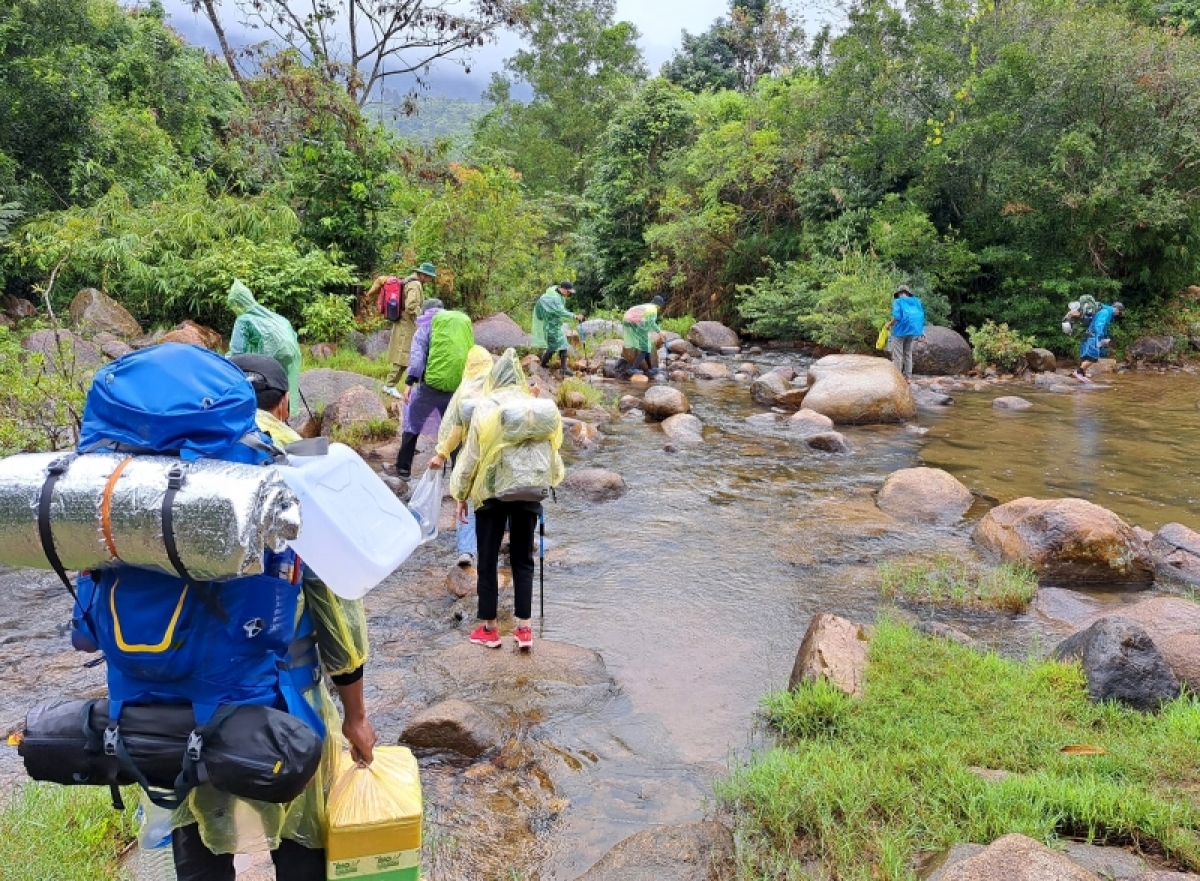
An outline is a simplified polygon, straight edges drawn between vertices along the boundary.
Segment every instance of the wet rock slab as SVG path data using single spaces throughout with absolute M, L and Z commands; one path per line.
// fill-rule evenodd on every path
M 620 842 L 591 869 L 580 877 L 579 881 L 732 881 L 737 877 L 733 834 L 719 822 L 703 822 L 644 830 Z

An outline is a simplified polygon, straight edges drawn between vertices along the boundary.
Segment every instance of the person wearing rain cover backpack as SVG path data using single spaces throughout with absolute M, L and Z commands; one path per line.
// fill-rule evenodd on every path
M 263 354 L 275 358 L 285 370 L 288 378 L 289 416 L 296 416 L 300 411 L 299 378 L 302 358 L 296 333 L 288 320 L 258 303 L 248 288 L 239 279 L 232 282 L 226 303 L 236 316 L 230 339 L 229 354 Z
M 173 851 L 177 881 L 235 881 L 234 854 L 270 849 L 278 881 L 324 881 L 326 875 L 323 822 L 325 805 L 337 758 L 348 740 L 353 758 L 364 764 L 371 763 L 377 735 L 366 716 L 362 680 L 369 649 L 363 602 L 338 598 L 313 572 L 296 559 L 292 577 L 301 579 L 302 588 L 296 620 L 310 619 L 321 668 L 334 684 L 346 716 L 338 734 L 338 711 L 323 680 L 319 680 L 303 696 L 326 726 L 320 766 L 303 794 L 288 804 L 247 801 L 204 784 L 192 791 L 171 816 Z M 258 408 L 256 423 L 281 447 L 301 439 L 285 422 L 289 411 L 288 378 L 281 364 L 270 356 L 244 353 L 229 359 L 245 373 L 255 392 Z M 247 817 L 257 817 L 258 824 L 246 824 Z
M 510 534 L 509 551 L 513 577 L 516 626 L 513 635 L 519 650 L 532 648 L 531 618 L 534 568 L 533 541 L 542 508 L 540 501 L 502 499 L 508 489 L 516 489 L 518 485 L 553 487 L 561 482 L 566 473 L 559 451 L 562 441 L 562 423 L 556 406 L 549 407 L 552 424 L 545 426 L 545 456 L 536 460 L 536 473 L 531 472 L 529 459 L 517 466 L 517 450 L 524 444 L 506 442 L 500 433 L 501 411 L 505 405 L 534 399 L 514 350 L 508 348 L 492 368 L 472 414 L 466 438 L 450 478 L 449 489 L 456 502 L 456 513 L 459 523 L 466 523 L 469 502 L 474 503 L 478 544 L 477 583 L 479 626 L 470 634 L 470 642 L 494 649 L 502 645 L 497 623 L 498 589 L 498 556 L 506 526 Z

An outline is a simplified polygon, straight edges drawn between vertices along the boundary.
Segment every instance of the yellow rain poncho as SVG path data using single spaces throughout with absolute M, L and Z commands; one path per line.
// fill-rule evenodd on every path
M 470 500 L 477 506 L 510 490 L 535 486 L 556 487 L 565 477 L 565 467 L 560 456 L 563 434 L 561 417 L 553 402 L 532 395 L 514 350 L 508 349 L 494 366 L 484 383 L 482 396 L 475 405 L 465 443 L 450 479 L 450 493 L 458 501 Z
M 300 412 L 299 378 L 301 365 L 301 353 L 296 333 L 287 319 L 260 305 L 243 283 L 235 279 L 230 287 L 227 304 L 237 317 L 231 334 L 229 354 L 258 353 L 273 357 L 281 364 L 288 376 L 290 412 L 293 416 Z
M 469 350 L 461 382 L 450 401 L 440 423 L 436 451 L 439 456 L 449 459 L 462 443 L 470 422 L 475 403 L 482 396 L 485 383 L 493 367 L 492 355 L 481 346 L 476 345 Z
M 205 845 L 215 853 L 247 853 L 276 848 L 283 837 L 315 850 L 324 847 L 326 801 L 344 746 L 339 714 L 324 680 L 304 694 L 328 728 L 320 766 L 303 795 L 284 805 L 242 799 L 203 785 L 192 792 L 172 818 L 172 825 L 179 827 L 197 823 Z M 312 572 L 306 569 L 298 616 L 306 609 L 312 617 L 322 668 L 329 677 L 354 672 L 366 663 L 369 650 L 367 624 L 362 601 L 340 599 Z M 255 421 L 281 446 L 297 441 L 300 435 L 269 414 L 259 410 Z

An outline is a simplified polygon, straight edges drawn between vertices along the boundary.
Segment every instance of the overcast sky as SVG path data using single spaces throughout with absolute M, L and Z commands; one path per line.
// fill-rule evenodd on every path
M 681 31 L 686 30 L 693 34 L 705 31 L 714 20 L 727 12 L 730 0 L 617 0 L 617 19 L 633 22 L 641 34 L 639 43 L 650 71 L 655 74 L 680 43 Z M 503 35 L 498 44 L 489 44 L 477 51 L 470 76 L 454 64 L 444 63 L 433 73 L 430 93 L 477 99 L 487 85 L 493 72 L 499 69 L 504 58 L 512 54 L 519 44 L 511 35 Z M 210 24 L 204 16 L 191 11 L 186 0 L 163 0 L 170 17 L 170 23 L 191 42 L 215 48 L 215 41 Z M 226 31 L 233 43 L 251 43 L 264 39 L 261 32 L 248 34 L 239 27 L 229 26 Z M 388 87 L 395 91 L 405 91 L 408 85 L 394 80 Z M 805 21 L 807 28 L 813 31 L 816 21 Z M 234 7 L 230 1 L 225 6 Z

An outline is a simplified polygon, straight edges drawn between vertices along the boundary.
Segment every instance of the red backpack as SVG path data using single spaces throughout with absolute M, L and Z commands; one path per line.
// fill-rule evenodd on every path
M 403 283 L 397 276 L 387 277 L 378 295 L 378 308 L 380 313 L 386 320 L 394 322 L 401 320 L 403 309 Z

